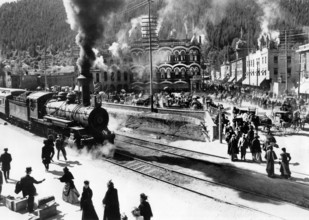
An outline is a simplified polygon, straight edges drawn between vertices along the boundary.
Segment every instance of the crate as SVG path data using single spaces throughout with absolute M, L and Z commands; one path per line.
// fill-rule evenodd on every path
M 12 198 L 6 197 L 5 200 L 5 205 L 8 209 L 13 210 L 13 206 L 14 198 Z
M 27 207 L 27 198 L 18 198 L 14 200 L 13 205 L 13 211 L 17 212 L 23 210 L 25 210 Z
M 5 203 L 6 207 L 13 211 L 17 212 L 21 210 L 25 210 L 27 206 L 27 198 L 20 198 L 8 197 L 5 199 Z
M 52 202 L 49 202 L 43 205 L 38 209 L 34 212 L 35 215 L 39 217 L 40 220 L 43 220 L 54 216 L 57 215 L 57 205 L 55 201 L 50 201 Z

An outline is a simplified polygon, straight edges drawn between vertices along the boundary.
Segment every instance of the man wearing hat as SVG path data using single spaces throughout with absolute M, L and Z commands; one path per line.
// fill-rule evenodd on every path
M 253 161 L 262 162 L 261 155 L 261 146 L 260 142 L 258 138 L 260 137 L 256 134 L 252 142 L 250 150 L 251 150 L 252 155 L 252 159 Z
M 59 160 L 60 151 L 61 151 L 63 156 L 65 160 L 67 160 L 66 155 L 66 151 L 64 146 L 64 142 L 62 134 L 58 134 L 56 140 L 55 139 L 55 144 L 57 151 L 57 159 Z
M 10 164 L 12 160 L 12 159 L 11 155 L 7 152 L 8 150 L 8 148 L 4 148 L 4 152 L 0 157 L 0 162 L 2 162 L 2 170 L 4 174 L 5 180 L 7 183 L 8 181 L 6 180 L 10 179 L 9 175 L 10 167 L 11 169 Z
M 28 196 L 28 201 L 27 209 L 29 213 L 33 212 L 34 204 L 34 197 L 36 194 L 36 189 L 34 185 L 35 184 L 39 184 L 45 181 L 45 179 L 44 179 L 40 181 L 35 180 L 34 178 L 30 176 L 32 171 L 32 169 L 31 167 L 27 167 L 26 170 L 26 176 L 22 177 L 20 181 L 21 189 L 24 197 Z
M 120 219 L 120 213 L 118 196 L 118 192 L 116 188 L 114 188 L 114 185 L 111 179 L 109 182 L 108 180 L 107 187 L 108 189 L 102 202 L 104 206 L 104 209 L 103 220 L 116 220 Z

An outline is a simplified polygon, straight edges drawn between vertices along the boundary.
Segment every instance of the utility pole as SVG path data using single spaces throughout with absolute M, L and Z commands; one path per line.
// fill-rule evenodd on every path
M 287 94 L 288 92 L 288 81 L 287 83 L 288 77 L 288 70 L 287 72 L 288 68 L 288 64 L 287 60 L 288 62 L 287 55 L 287 32 L 285 29 L 285 56 L 286 60 L 285 71 L 286 71 L 285 78 L 286 83 L 285 81 L 285 88 Z
M 222 142 L 222 110 L 220 106 L 219 107 L 219 119 L 218 117 L 219 120 L 218 125 L 219 123 L 218 127 L 219 125 L 219 130 L 218 128 L 219 134 L 219 139 L 221 144 Z
M 248 42 L 247 46 L 248 54 L 248 63 L 249 61 L 248 69 L 249 83 L 249 87 L 250 85 L 250 74 L 251 76 L 250 71 L 250 64 L 251 66 L 250 57 L 250 48 L 249 50 L 250 41 L 249 28 L 248 30 Z
M 298 100 L 300 97 L 300 90 L 301 76 L 301 70 L 302 72 L 301 67 L 301 53 L 299 53 L 299 61 L 300 59 L 299 64 L 299 73 L 298 71 L 299 75 L 298 78 L 299 76 L 298 81 Z
M 46 58 L 47 48 L 46 49 L 47 45 L 47 34 L 46 34 L 45 38 L 45 42 L 44 57 L 44 70 L 45 84 L 45 90 L 46 92 L 48 87 L 47 78 L 47 70 L 46 72 L 47 66 L 47 62 Z
M 152 30 L 151 23 L 152 25 L 151 18 L 151 1 L 153 0 L 148 0 L 148 15 L 149 29 L 149 52 L 150 70 L 150 98 L 151 112 L 154 112 L 153 101 L 153 85 L 152 80 L 153 82 L 153 78 L 152 55 Z

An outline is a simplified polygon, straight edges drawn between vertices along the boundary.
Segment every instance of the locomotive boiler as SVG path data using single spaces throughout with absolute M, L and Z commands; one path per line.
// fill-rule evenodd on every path
M 74 133 L 74 136 L 78 139 L 79 137 L 85 145 L 87 141 L 99 143 L 108 140 L 113 143 L 114 136 L 108 129 L 109 116 L 106 110 L 99 105 L 96 101 L 96 97 L 93 95 L 91 105 L 87 106 L 80 104 L 76 103 L 74 94 L 68 94 L 66 100 L 52 100 L 45 104 L 46 115 L 44 117 L 45 120 L 62 129 L 64 132 L 70 130 L 70 133 Z M 91 134 L 91 138 L 90 136 L 86 134 Z

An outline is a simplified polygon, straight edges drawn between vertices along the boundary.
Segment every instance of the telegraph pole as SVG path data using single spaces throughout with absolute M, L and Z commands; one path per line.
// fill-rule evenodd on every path
M 151 1 L 153 0 L 148 0 L 148 11 L 149 33 L 149 52 L 150 70 L 150 98 L 151 112 L 154 112 L 153 101 L 153 82 L 152 84 L 153 79 L 153 75 L 152 52 L 152 36 L 151 19 Z
M 249 29 L 248 30 L 248 42 L 247 46 L 248 54 L 248 63 L 249 61 L 248 69 L 249 83 L 249 87 L 250 85 L 250 74 L 251 76 L 250 71 L 250 64 L 251 66 L 250 57 L 250 53 L 249 44 L 250 40 Z
M 285 56 L 286 60 L 285 71 L 286 72 L 285 77 L 285 82 L 286 80 L 285 85 L 285 89 L 287 94 L 288 92 L 288 81 L 287 83 L 288 77 L 288 70 L 287 72 L 288 67 L 288 63 L 287 60 L 288 62 L 287 55 L 287 32 L 285 29 Z
M 47 66 L 46 54 L 47 52 L 47 34 L 46 34 L 45 38 L 45 42 L 44 57 L 45 57 L 44 60 L 44 70 L 45 84 L 45 90 L 46 92 L 48 87 L 47 78 L 47 70 L 46 72 Z

